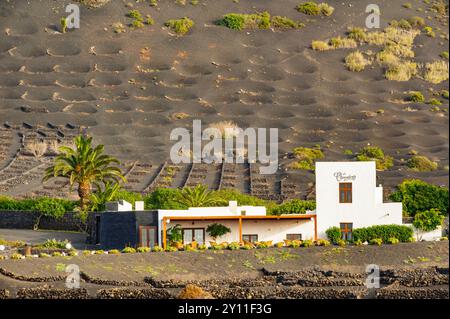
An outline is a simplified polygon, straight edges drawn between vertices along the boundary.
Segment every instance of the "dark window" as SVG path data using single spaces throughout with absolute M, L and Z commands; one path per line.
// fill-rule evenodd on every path
M 300 234 L 287 234 L 286 237 L 287 240 L 302 240 L 302 235 Z
M 244 242 L 249 242 L 254 243 L 258 241 L 258 235 L 256 234 L 244 234 L 246 235 L 242 235 L 242 238 Z
M 351 241 L 352 239 L 352 228 L 353 224 L 351 223 L 340 223 L 340 227 L 342 239 L 344 240 Z
M 96 216 L 95 221 L 96 221 L 95 224 L 96 225 L 95 230 L 95 244 L 100 244 L 100 234 L 101 222 L 101 218 L 100 216 Z
M 352 183 L 339 183 L 339 202 L 342 203 L 352 203 Z
M 205 232 L 204 228 L 184 228 L 183 231 L 183 243 L 185 244 L 189 244 L 195 241 L 200 245 L 204 244 L 205 240 Z
M 139 226 L 139 246 L 142 247 L 153 247 L 158 244 L 157 243 L 157 231 L 155 226 Z

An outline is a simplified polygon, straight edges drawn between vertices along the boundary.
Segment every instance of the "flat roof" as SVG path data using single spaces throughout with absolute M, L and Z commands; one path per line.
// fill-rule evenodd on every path
M 268 220 L 293 219 L 309 219 L 317 217 L 315 214 L 290 214 L 288 215 L 258 215 L 250 216 L 246 215 L 226 216 L 164 216 L 163 219 L 180 220 L 220 220 L 218 219 L 227 220 L 240 220 L 238 219 L 255 220 L 259 219 Z

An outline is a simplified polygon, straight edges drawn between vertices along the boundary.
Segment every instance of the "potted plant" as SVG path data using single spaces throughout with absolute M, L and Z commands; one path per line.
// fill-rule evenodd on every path
M 220 237 L 226 234 L 231 232 L 231 230 L 230 228 L 218 223 L 214 223 L 209 225 L 208 226 L 206 230 L 206 231 L 214 240 L 216 242 L 218 237 Z

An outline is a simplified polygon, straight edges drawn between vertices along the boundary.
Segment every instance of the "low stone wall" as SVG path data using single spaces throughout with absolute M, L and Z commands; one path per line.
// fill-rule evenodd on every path
M 9 229 L 33 229 L 34 226 L 40 214 L 38 212 L 28 211 L 6 211 L 0 210 L 0 228 Z M 76 217 L 74 213 L 68 212 L 61 219 L 56 219 L 51 217 L 43 216 L 40 221 L 38 229 L 66 231 L 80 231 L 83 225 L 79 218 Z
M 17 299 L 89 299 L 90 297 L 86 289 L 60 289 L 49 286 L 48 287 L 44 286 L 45 287 L 31 288 L 22 288 L 18 290 L 17 295 Z
M 100 299 L 172 299 L 174 298 L 167 290 L 163 289 L 142 289 L 115 288 L 111 289 L 102 289 L 97 292 L 97 298 Z
M 433 287 L 434 288 L 409 288 L 411 289 L 403 288 L 387 288 L 379 289 L 376 293 L 375 299 L 449 299 L 449 291 L 448 287 L 437 288 Z
M 8 290 L 4 289 L 0 289 L 0 300 L 3 299 L 8 299 L 10 296 L 10 294 Z

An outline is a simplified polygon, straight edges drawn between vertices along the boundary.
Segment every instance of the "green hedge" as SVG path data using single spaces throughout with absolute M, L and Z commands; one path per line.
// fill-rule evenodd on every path
M 326 234 L 328 238 L 333 244 L 337 244 L 338 242 L 341 238 L 341 232 L 339 227 L 331 227 L 326 230 Z
M 63 199 L 55 198 L 48 198 L 44 197 L 32 199 L 15 199 L 5 196 L 0 196 L 0 210 L 11 211 L 40 211 L 44 210 L 47 211 L 53 207 L 57 207 L 61 211 L 67 212 L 69 211 L 73 211 L 77 203 L 78 202 Z
M 408 242 L 409 238 L 413 236 L 413 230 L 411 227 L 400 225 L 379 225 L 363 228 L 359 228 L 353 229 L 353 240 L 355 241 L 359 240 L 363 242 L 368 241 L 369 243 L 372 239 L 381 238 L 384 242 L 388 242 L 390 238 L 397 238 L 401 242 Z
M 295 200 L 288 201 L 282 204 L 274 206 L 272 209 L 270 209 L 269 213 L 273 215 L 288 214 L 303 214 L 307 212 L 305 211 L 310 211 L 316 209 L 316 205 L 315 201 L 305 200 L 293 199 Z
M 449 208 L 449 192 L 448 188 L 436 186 L 417 179 L 410 179 L 402 182 L 397 188 L 398 190 L 390 195 L 390 200 L 398 202 L 402 201 L 403 205 L 403 212 L 410 216 L 415 216 L 416 213 L 426 211 L 432 209 L 436 209 L 445 214 L 448 214 Z

